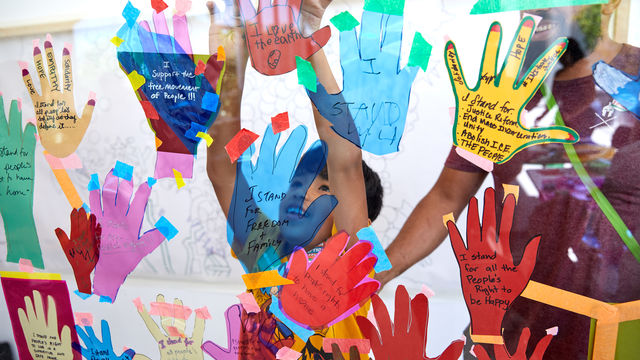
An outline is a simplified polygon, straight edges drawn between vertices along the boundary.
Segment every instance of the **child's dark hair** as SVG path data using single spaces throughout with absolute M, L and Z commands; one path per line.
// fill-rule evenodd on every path
M 379 175 L 365 163 L 363 159 L 362 164 L 363 173 L 365 184 L 367 203 L 368 217 L 372 223 L 379 215 L 383 204 L 383 189 Z M 328 180 L 328 171 L 326 165 L 319 175 L 322 179 Z

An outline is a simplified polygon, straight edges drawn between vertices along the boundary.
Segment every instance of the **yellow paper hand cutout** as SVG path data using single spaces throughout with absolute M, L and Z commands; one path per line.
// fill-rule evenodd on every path
M 580 136 L 571 128 L 559 126 L 526 129 L 521 122 L 522 111 L 540 86 L 567 47 L 567 38 L 558 38 L 534 63 L 522 78 L 518 78 L 530 39 L 534 31 L 534 20 L 530 17 L 525 17 L 522 21 L 500 72 L 497 72 L 497 57 L 499 52 L 502 29 L 498 22 L 493 23 L 487 36 L 478 82 L 474 89 L 469 88 L 461 68 L 455 45 L 450 40 L 445 47 L 445 57 L 456 100 L 456 114 L 453 130 L 453 143 L 460 148 L 495 163 L 504 163 L 516 153 L 529 146 L 537 144 L 554 142 L 565 143 L 576 143 Z

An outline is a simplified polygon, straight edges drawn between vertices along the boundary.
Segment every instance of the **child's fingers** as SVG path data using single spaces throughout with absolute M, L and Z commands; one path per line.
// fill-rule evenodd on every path
M 47 65 L 49 70 L 49 76 L 51 91 L 60 91 L 58 73 L 57 66 L 53 49 L 51 35 L 47 33 L 47 38 L 44 44 L 47 61 Z

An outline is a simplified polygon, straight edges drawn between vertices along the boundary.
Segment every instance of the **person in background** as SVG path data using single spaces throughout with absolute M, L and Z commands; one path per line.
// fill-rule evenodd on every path
M 496 199 L 503 199 L 503 184 L 520 185 L 520 194 L 511 233 L 511 246 L 515 264 L 519 262 L 527 242 L 535 235 L 542 235 L 536 264 L 531 280 L 607 302 L 618 303 L 640 299 L 640 265 L 631 254 L 612 225 L 591 197 L 573 168 L 561 143 L 528 147 L 503 164 L 496 164 L 491 174 L 495 183 Z M 635 237 L 640 239 L 640 188 L 638 184 L 640 153 L 640 132 L 639 119 L 618 104 L 595 84 L 591 68 L 599 59 L 628 74 L 637 74 L 640 64 L 640 49 L 613 41 L 608 33 L 609 21 L 621 0 L 611 0 L 608 4 L 530 10 L 526 12 L 543 17 L 532 38 L 525 62 L 524 70 L 558 37 L 566 36 L 569 40 L 568 50 L 561 58 L 552 85 L 552 91 L 565 124 L 579 132 L 580 139 L 575 148 L 589 175 L 599 187 Z M 452 148 L 436 183 L 421 200 L 406 221 L 399 234 L 386 250 L 393 269 L 375 275 L 383 285 L 433 252 L 447 236 L 447 230 L 442 224 L 442 215 L 453 212 L 456 219 L 489 174 L 458 156 Z M 559 326 L 559 333 L 550 344 L 545 355 L 549 359 L 586 359 L 589 345 L 590 318 L 519 297 L 514 302 L 503 322 L 505 344 L 513 354 L 523 327 L 531 328 L 532 337 L 528 345 L 529 355 L 548 327 Z M 528 104 L 529 113 L 537 116 L 534 126 L 553 124 L 555 114 L 547 110 L 545 101 L 539 93 Z M 465 359 L 474 359 L 466 350 Z M 473 345 L 468 341 L 467 350 Z

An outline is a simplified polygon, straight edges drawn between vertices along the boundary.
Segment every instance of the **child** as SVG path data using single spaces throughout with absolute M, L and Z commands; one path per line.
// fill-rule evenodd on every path
M 326 143 L 328 150 L 326 168 L 315 178 L 306 194 L 303 209 L 307 208 L 315 199 L 326 194 L 332 194 L 338 199 L 338 203 L 306 249 L 311 253 L 310 258 L 321 249 L 322 245 L 332 234 L 332 228 L 346 231 L 351 237 L 347 246 L 349 248 L 358 241 L 356 233 L 377 217 L 382 205 L 382 188 L 378 175 L 363 162 L 360 149 L 331 130 L 331 125 L 314 107 L 313 112 L 319 137 Z M 210 42 L 210 52 L 216 51 L 218 45 L 224 46 L 227 62 L 221 97 L 222 104 L 220 113 L 210 130 L 210 134 L 216 141 L 208 148 L 207 159 L 207 172 L 225 216 L 229 216 L 236 175 L 236 164 L 230 162 L 224 147 L 241 128 L 240 110 L 247 56 L 243 35 L 242 25 L 232 4 L 227 4 L 225 17 L 234 25 L 223 30 L 214 25 L 213 5 L 210 1 L 208 5 L 211 15 Z M 324 54 L 321 50 L 309 59 L 314 66 L 320 81 L 328 92 L 338 92 L 338 86 L 331 72 Z M 363 338 L 355 322 L 355 314 L 326 330 L 326 336 L 333 338 Z M 294 346 L 294 350 L 303 351 L 303 358 L 314 358 L 315 353 L 326 359 L 332 357 L 322 351 L 322 337 L 312 336 L 304 349 Z M 359 315 L 366 315 L 366 309 L 362 309 Z M 345 322 L 349 324 L 345 327 L 340 325 Z M 265 297 L 256 294 L 258 299 Z M 222 44 L 218 41 L 225 40 Z

